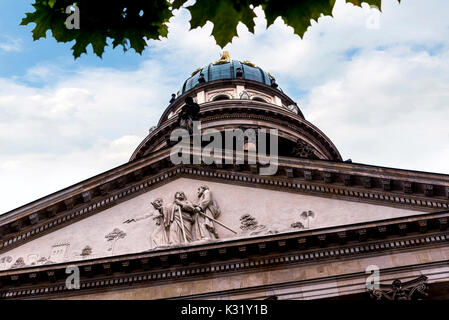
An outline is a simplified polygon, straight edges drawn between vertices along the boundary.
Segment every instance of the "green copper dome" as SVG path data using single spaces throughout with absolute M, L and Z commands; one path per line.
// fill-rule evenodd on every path
M 242 62 L 234 60 L 227 61 L 229 62 L 212 63 L 202 68 L 197 69 L 184 83 L 178 95 L 181 95 L 202 83 L 212 82 L 216 80 L 235 79 L 241 79 L 259 82 L 272 87 L 272 78 L 268 73 L 248 62 Z M 199 79 L 202 75 L 203 79 Z

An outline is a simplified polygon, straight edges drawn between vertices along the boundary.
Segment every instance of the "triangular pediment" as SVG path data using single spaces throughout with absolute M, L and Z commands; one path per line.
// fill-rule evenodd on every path
M 195 241 L 188 243 L 189 246 L 212 242 L 233 240 L 238 237 L 244 238 L 255 236 L 311 230 L 401 217 L 419 214 L 420 211 L 318 196 L 311 194 L 299 194 L 292 191 L 267 189 L 186 177 L 180 177 L 171 181 L 62 228 L 54 231 L 15 248 L 4 252 L 0 256 L 0 270 L 97 258 L 141 252 L 176 246 L 177 244 L 160 244 L 160 232 L 157 236 L 157 219 L 153 219 L 160 213 L 150 204 L 160 197 L 169 214 L 173 207 L 175 193 L 182 190 L 192 205 L 200 205 L 201 199 L 198 198 L 198 188 L 204 185 L 208 186 L 210 195 L 220 212 L 217 221 L 235 231 L 237 235 L 218 224 L 214 224 L 218 239 L 198 240 L 198 234 L 193 235 Z
M 271 176 L 261 176 L 257 168 L 231 165 L 212 166 L 200 165 L 172 165 L 169 150 L 161 150 L 148 157 L 125 164 L 43 198 L 0 216 L 0 268 L 22 267 L 40 263 L 53 263 L 133 253 L 151 250 L 155 247 L 150 236 L 156 227 L 153 217 L 143 217 L 155 212 L 151 202 L 158 198 L 162 198 L 166 206 L 171 207 L 176 191 L 183 191 L 194 205 L 198 202 L 196 194 L 199 186 L 206 184 L 222 212 L 218 220 L 237 233 L 236 235 L 220 226 L 215 227 L 220 241 L 241 237 L 339 226 L 385 219 L 405 217 L 427 212 L 436 212 L 449 208 L 449 176 L 445 175 L 370 166 L 359 164 L 305 159 L 279 158 L 277 173 Z M 129 223 L 123 222 L 132 219 L 137 221 Z M 188 245 L 197 245 L 198 241 Z

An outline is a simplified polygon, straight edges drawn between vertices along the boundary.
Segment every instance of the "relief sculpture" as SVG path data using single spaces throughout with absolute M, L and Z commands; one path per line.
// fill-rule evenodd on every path
M 216 229 L 218 225 L 238 235 L 238 233 L 221 222 L 217 220 L 221 214 L 221 210 L 210 189 L 207 185 L 201 185 L 197 190 L 197 197 L 196 201 L 190 201 L 182 190 L 175 193 L 173 202 L 166 204 L 162 198 L 155 199 L 151 204 L 156 212 L 128 219 L 122 222 L 126 224 L 137 222 L 152 217 L 155 222 L 155 228 L 149 236 L 152 249 L 169 246 L 186 244 L 198 241 L 212 241 L 220 239 Z M 255 217 L 249 214 L 243 214 L 240 218 L 240 227 L 242 236 L 247 236 L 276 234 L 280 232 L 287 232 L 293 229 L 309 229 L 311 226 L 311 222 L 316 216 L 313 211 L 308 210 L 300 212 L 299 216 L 302 221 L 298 221 L 289 225 L 285 225 L 277 223 L 267 226 L 263 224 L 259 224 Z
M 10 265 L 12 263 L 13 259 L 12 257 L 8 255 L 9 256 L 5 256 L 1 258 L 0 259 L 0 270 L 2 270 L 7 269 Z
M 304 211 L 300 214 L 300 218 L 305 221 L 304 222 L 298 221 L 294 223 L 291 224 L 291 228 L 306 229 L 310 229 L 310 223 L 315 217 L 316 216 L 314 212 L 310 210 L 306 211 Z
M 198 188 L 198 203 L 195 209 L 197 213 L 195 217 L 195 231 L 197 239 L 218 239 L 219 237 L 215 229 L 215 225 L 213 219 L 217 219 L 221 213 L 220 209 L 217 204 L 213 198 L 208 186 L 203 185 Z
M 185 193 L 181 191 L 175 192 L 175 199 L 170 213 L 169 224 L 170 222 L 169 231 L 169 243 L 172 244 L 188 243 L 193 241 L 193 235 L 192 233 L 194 221 L 194 207 L 192 203 L 187 199 Z
M 92 249 L 91 247 L 87 245 L 88 246 L 85 246 L 82 250 L 80 255 L 83 257 L 86 257 L 92 254 Z
M 11 269 L 20 268 L 22 268 L 26 266 L 25 262 L 23 257 L 19 257 L 11 267 Z
M 168 235 L 168 229 L 169 225 L 168 216 L 169 216 L 168 212 L 170 208 L 164 206 L 163 199 L 158 198 L 151 203 L 158 212 L 157 216 L 152 219 L 156 221 L 157 226 L 150 236 L 151 246 L 153 248 L 158 247 L 165 246 L 169 244 Z
M 114 229 L 114 230 L 105 236 L 105 237 L 110 244 L 108 251 L 112 251 L 111 252 L 112 255 L 114 253 L 114 249 L 117 241 L 126 237 L 126 233 L 121 230 L 117 228 Z
M 212 194 L 208 186 L 203 185 L 198 188 L 197 199 L 197 203 L 188 200 L 186 194 L 182 191 L 175 192 L 173 204 L 169 205 L 165 205 L 163 199 L 157 198 L 151 203 L 158 214 L 152 218 L 156 221 L 156 227 L 150 236 L 151 248 L 161 247 L 169 245 L 178 245 L 203 240 L 214 240 L 219 238 L 216 228 L 216 224 L 236 234 L 238 233 L 217 220 L 221 213 L 220 209 L 216 201 L 213 199 Z M 125 221 L 122 223 L 132 223 L 153 216 L 152 214 L 142 217 L 132 218 Z

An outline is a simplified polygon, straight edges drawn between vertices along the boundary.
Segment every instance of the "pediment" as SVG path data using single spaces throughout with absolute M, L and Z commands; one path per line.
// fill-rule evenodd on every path
M 255 236 L 311 230 L 420 214 L 422 211 L 316 196 L 312 194 L 300 194 L 283 190 L 267 189 L 186 177 L 178 177 L 173 180 L 69 225 L 42 236 L 15 248 L 4 252 L 0 256 L 0 270 L 91 259 L 156 250 L 173 246 L 193 246 L 207 242 L 219 242 Z M 160 213 L 150 204 L 160 197 L 168 213 L 172 209 L 175 192 L 182 191 L 193 205 L 199 205 L 201 200 L 197 196 L 198 188 L 203 185 L 207 185 L 211 196 L 220 212 L 217 221 L 236 232 L 236 234 L 216 223 L 214 225 L 218 238 L 198 240 L 198 235 L 193 231 L 193 241 L 186 244 L 160 244 L 160 240 L 154 241 L 157 236 L 158 220 L 154 218 Z

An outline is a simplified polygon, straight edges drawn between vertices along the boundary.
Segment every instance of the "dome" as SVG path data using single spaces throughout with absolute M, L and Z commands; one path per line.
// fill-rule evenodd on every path
M 157 125 L 139 145 L 131 156 L 130 161 L 143 158 L 157 151 L 174 146 L 173 141 L 169 139 L 173 131 L 179 128 L 193 129 L 187 121 L 181 121 L 190 108 L 185 106 L 191 103 L 187 99 L 195 101 L 198 105 L 195 112 L 190 114 L 192 122 L 194 117 L 201 120 L 201 128 L 217 130 L 225 136 L 232 130 L 266 130 L 273 136 L 278 136 L 278 154 L 283 157 L 303 157 L 301 158 L 341 161 L 341 156 L 332 142 L 317 128 L 306 120 L 297 104 L 280 89 L 271 75 L 248 61 L 231 60 L 226 50 L 219 60 L 194 71 L 189 78 L 185 80 L 178 94 L 172 94 L 169 104 L 161 116 Z M 272 133 L 271 129 L 275 129 L 278 133 Z
M 202 68 L 199 68 L 193 72 L 191 76 L 184 83 L 181 89 L 178 93 L 179 96 L 192 89 L 198 85 L 205 82 L 211 82 L 216 80 L 235 79 L 241 79 L 258 82 L 272 87 L 272 81 L 273 77 L 263 70 L 250 62 L 246 61 L 243 62 L 235 60 L 229 60 L 221 59 Z M 200 80 L 201 75 L 203 74 L 204 80 Z

